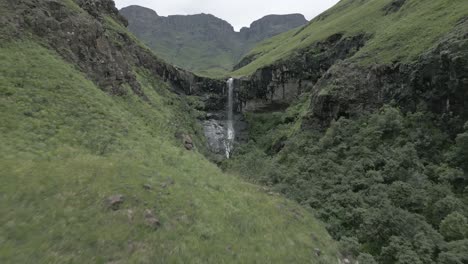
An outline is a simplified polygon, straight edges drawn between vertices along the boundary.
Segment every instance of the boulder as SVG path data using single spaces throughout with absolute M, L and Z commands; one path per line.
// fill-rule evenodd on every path
M 193 141 L 191 137 L 188 135 L 184 135 L 183 137 L 183 141 L 184 145 L 187 150 L 192 150 L 194 147 Z
M 146 210 L 145 211 L 145 216 L 144 214 L 146 225 L 152 229 L 158 229 L 161 225 L 160 221 L 154 214 L 152 210 L 148 209 Z
M 318 257 L 322 255 L 322 253 L 320 249 L 319 248 L 315 248 L 314 251 L 316 256 L 318 256 Z
M 111 196 L 106 199 L 106 203 L 108 208 L 114 210 L 114 211 L 119 210 L 121 205 L 123 204 L 124 200 L 124 196 L 119 194 L 120 195 L 115 195 Z

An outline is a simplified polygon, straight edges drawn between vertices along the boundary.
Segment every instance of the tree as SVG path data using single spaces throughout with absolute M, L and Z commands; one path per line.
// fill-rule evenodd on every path
M 463 264 L 468 263 L 468 239 L 464 239 L 466 240 L 462 240 L 451 242 L 444 246 L 443 251 L 439 256 L 438 259 L 438 263 L 441 264 Z
M 357 260 L 359 264 L 377 264 L 377 262 L 375 260 L 372 255 L 365 253 L 361 253 L 357 259 Z
M 387 264 L 423 264 L 418 255 L 413 249 L 411 243 L 402 237 L 397 237 L 395 236 L 390 238 L 390 242 L 387 246 L 382 248 L 381 258 L 381 262 Z
M 463 207 L 463 203 L 457 198 L 453 196 L 448 196 L 436 202 L 433 207 L 432 214 L 432 218 L 433 222 L 432 223 L 436 226 L 440 224 L 442 220 L 450 214 L 454 212 L 461 211 Z
M 461 240 L 468 237 L 468 222 L 467 218 L 463 215 L 457 212 L 456 212 L 449 215 L 441 222 L 440 227 L 440 232 L 444 237 L 448 241 Z
M 354 258 L 358 256 L 360 252 L 361 246 L 361 245 L 355 237 L 342 237 L 339 242 L 340 252 L 345 256 L 349 258 Z

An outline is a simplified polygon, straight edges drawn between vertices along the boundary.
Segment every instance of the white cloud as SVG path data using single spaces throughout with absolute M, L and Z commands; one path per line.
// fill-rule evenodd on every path
M 238 30 L 244 26 L 249 26 L 250 23 L 268 14 L 281 14 L 300 13 L 305 15 L 307 19 L 311 19 L 340 1 L 338 0 L 238 0 L 234 1 L 230 0 L 161 0 L 115 0 L 116 4 L 119 9 L 130 5 L 138 5 L 150 8 L 154 10 L 160 15 L 165 16 L 179 14 L 190 14 L 207 13 L 212 14 L 229 22 Z

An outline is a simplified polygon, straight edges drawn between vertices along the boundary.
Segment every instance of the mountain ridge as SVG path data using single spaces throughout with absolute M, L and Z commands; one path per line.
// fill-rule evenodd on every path
M 222 76 L 231 71 L 234 64 L 257 43 L 265 39 L 294 28 L 304 25 L 307 21 L 302 14 L 278 15 L 269 15 L 252 22 L 250 27 L 244 27 L 239 31 L 235 31 L 232 25 L 226 21 L 210 14 L 181 15 L 159 16 L 156 11 L 143 7 L 134 5 L 120 9 L 120 13 L 129 20 L 129 30 L 149 46 L 157 55 L 178 66 L 198 73 L 213 76 Z

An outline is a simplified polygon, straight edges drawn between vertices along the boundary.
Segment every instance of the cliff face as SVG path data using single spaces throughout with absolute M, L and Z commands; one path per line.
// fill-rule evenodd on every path
M 129 20 L 129 28 L 137 37 L 143 41 L 157 54 L 168 61 L 186 69 L 194 71 L 219 77 L 230 71 L 239 58 L 243 55 L 255 44 L 267 38 L 299 26 L 303 25 L 308 21 L 300 14 L 287 15 L 274 15 L 265 17 L 253 23 L 250 28 L 244 28 L 239 32 L 235 32 L 232 26 L 227 22 L 212 15 L 206 14 L 190 15 L 186 16 L 178 15 L 163 17 L 157 15 L 154 11 L 138 6 L 130 6 L 123 9 L 119 12 Z
M 286 60 L 258 70 L 252 76 L 241 78 L 239 101 L 244 111 L 258 111 L 264 108 L 271 108 L 271 105 L 280 105 L 286 107 L 297 99 L 302 93 L 311 91 L 314 85 L 332 65 L 353 55 L 364 45 L 369 36 L 363 35 L 359 35 L 351 37 L 345 37 L 341 34 L 336 34 L 331 36 L 324 41 L 319 42 L 304 50 L 299 54 Z

